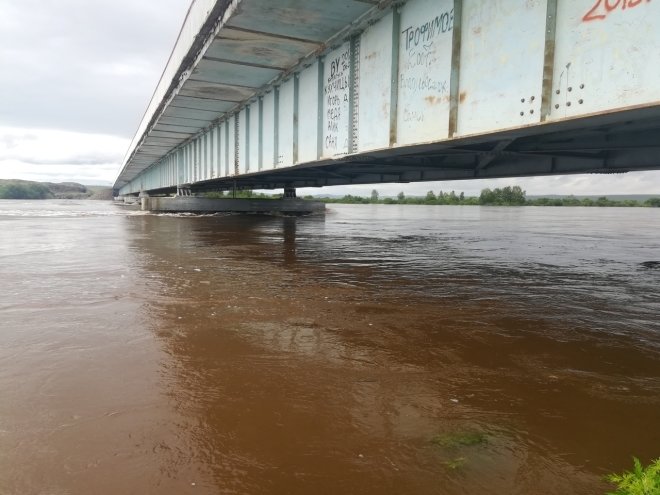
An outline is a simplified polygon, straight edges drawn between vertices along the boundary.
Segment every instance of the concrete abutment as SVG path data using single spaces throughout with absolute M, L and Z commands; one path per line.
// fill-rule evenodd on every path
M 148 197 L 142 196 L 141 201 L 142 211 L 181 213 L 218 213 L 222 212 L 231 213 L 270 213 L 290 215 L 300 215 L 325 212 L 325 202 L 306 200 L 296 198 L 274 199 L 227 198 L 215 199 L 191 196 L 161 197 Z

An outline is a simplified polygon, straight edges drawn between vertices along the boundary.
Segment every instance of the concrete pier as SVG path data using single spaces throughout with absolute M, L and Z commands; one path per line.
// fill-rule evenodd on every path
M 157 212 L 168 212 L 215 213 L 219 212 L 238 213 L 279 213 L 293 215 L 298 215 L 325 212 L 325 206 L 323 202 L 291 198 L 279 200 L 261 199 L 235 199 L 231 198 L 213 199 L 190 196 L 179 196 L 175 197 L 142 197 L 142 210 Z

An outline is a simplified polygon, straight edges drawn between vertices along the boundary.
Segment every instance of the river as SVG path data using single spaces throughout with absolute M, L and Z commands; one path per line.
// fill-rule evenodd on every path
M 104 202 L 49 201 L 0 201 L 0 494 L 441 494 L 600 494 L 610 488 L 602 476 L 631 467 L 633 454 L 647 461 L 660 454 L 660 267 L 660 208 L 587 208 L 331 205 L 326 216 L 301 217 L 152 215 Z

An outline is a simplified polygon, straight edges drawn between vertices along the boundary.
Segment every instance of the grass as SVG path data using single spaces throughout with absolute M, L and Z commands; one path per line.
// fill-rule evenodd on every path
M 607 481 L 617 485 L 617 490 L 613 492 L 608 492 L 608 495 L 660 495 L 660 457 L 644 468 L 638 458 L 633 457 L 633 471 L 626 471 L 621 474 L 612 474 L 606 477 Z
M 444 466 L 449 469 L 452 470 L 458 470 L 464 467 L 468 460 L 464 457 L 457 457 L 443 462 Z
M 467 447 L 473 447 L 488 443 L 488 438 L 485 433 L 475 430 L 459 430 L 455 431 L 436 435 L 429 441 L 434 445 L 450 451 L 456 454 L 456 449 Z M 447 455 L 448 459 L 441 463 L 449 470 L 454 471 L 461 470 L 468 463 L 468 458 L 464 456 Z
M 477 431 L 458 431 L 454 432 L 437 435 L 430 440 L 432 444 L 448 449 L 453 448 L 473 446 L 484 444 L 488 442 L 487 434 Z

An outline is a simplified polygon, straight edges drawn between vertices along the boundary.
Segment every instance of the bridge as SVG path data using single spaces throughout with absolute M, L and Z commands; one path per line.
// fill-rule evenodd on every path
M 186 193 L 237 188 L 284 188 L 289 192 L 298 187 L 585 173 L 617 173 L 660 168 L 660 0 L 194 0 L 191 5 L 165 69 L 127 153 L 114 189 L 121 195 Z

